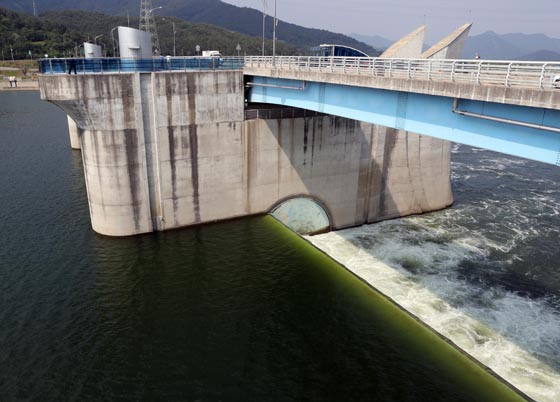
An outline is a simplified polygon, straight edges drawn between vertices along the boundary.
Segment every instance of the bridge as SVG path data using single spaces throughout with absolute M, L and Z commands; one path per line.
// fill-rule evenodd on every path
M 285 105 L 313 110 L 412 132 L 552 164 L 560 165 L 560 63 L 418 59 L 281 57 L 277 58 L 250 57 L 245 59 L 244 74 L 251 76 L 249 101 L 254 102 Z

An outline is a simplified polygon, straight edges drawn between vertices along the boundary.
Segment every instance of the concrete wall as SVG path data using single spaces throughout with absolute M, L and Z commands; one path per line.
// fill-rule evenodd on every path
M 459 59 L 460 57 L 472 25 L 472 23 L 466 23 L 446 37 L 434 45 L 432 47 L 422 54 L 421 58 L 432 59 Z
M 450 146 L 448 142 L 347 119 L 330 116 L 321 117 L 273 120 L 255 120 L 245 122 L 245 137 L 247 152 L 247 187 L 249 208 L 251 212 L 267 211 L 280 200 L 297 195 L 307 195 L 318 200 L 327 207 L 334 230 L 406 215 L 442 209 L 452 204 L 450 181 Z
M 130 235 L 267 212 L 284 200 L 303 194 L 319 201 L 328 209 L 334 229 L 447 207 L 452 202 L 449 174 L 449 145 L 445 142 L 341 118 L 326 116 L 304 118 L 244 121 L 244 100 L 243 77 L 241 71 L 203 72 L 172 72 L 149 74 L 42 76 L 40 82 L 42 97 L 62 107 L 82 131 L 81 143 L 92 226 L 97 233 L 116 236 Z
M 424 40 L 426 29 L 426 25 L 423 25 L 418 28 L 393 44 L 378 57 L 383 58 L 418 58 L 422 52 L 422 48 L 424 44 Z
M 43 76 L 40 80 L 41 95 L 62 108 L 85 132 L 81 139 L 87 189 L 93 229 L 99 233 L 116 236 L 129 235 L 167 229 L 245 214 L 244 210 L 226 209 L 231 198 L 241 199 L 243 189 L 236 184 L 241 183 L 241 123 L 243 119 L 243 80 L 241 71 L 210 72 L 60 76 Z M 235 161 L 230 160 L 233 153 Z

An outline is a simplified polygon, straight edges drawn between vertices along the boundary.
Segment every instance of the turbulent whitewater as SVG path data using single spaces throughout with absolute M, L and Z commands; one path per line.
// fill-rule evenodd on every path
M 311 242 L 446 337 L 515 386 L 538 401 L 560 401 L 560 252 L 558 246 L 560 222 L 560 168 L 455 145 L 452 164 L 455 205 L 447 210 L 422 216 L 411 217 L 308 238 Z

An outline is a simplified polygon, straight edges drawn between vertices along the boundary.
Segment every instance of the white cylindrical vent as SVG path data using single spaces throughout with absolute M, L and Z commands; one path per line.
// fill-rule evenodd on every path
M 86 42 L 85 44 L 84 42 L 84 51 L 85 57 L 86 59 L 97 58 L 101 58 L 102 56 L 102 48 L 101 46 Z
M 119 26 L 118 30 L 120 57 L 122 58 L 145 59 L 152 59 L 152 47 L 151 34 L 147 32 L 132 28 Z

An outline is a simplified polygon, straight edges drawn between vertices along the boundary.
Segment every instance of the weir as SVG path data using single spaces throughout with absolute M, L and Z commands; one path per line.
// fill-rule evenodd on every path
M 305 117 L 245 119 L 243 73 L 239 70 L 118 74 L 41 76 L 40 86 L 42 97 L 60 106 L 78 126 L 93 230 L 99 233 L 114 236 L 132 235 L 270 212 L 287 200 L 305 197 L 313 200 L 324 209 L 331 229 L 340 229 L 386 219 L 444 208 L 452 204 L 449 167 L 450 145 L 443 141 L 347 119 L 324 115 Z

